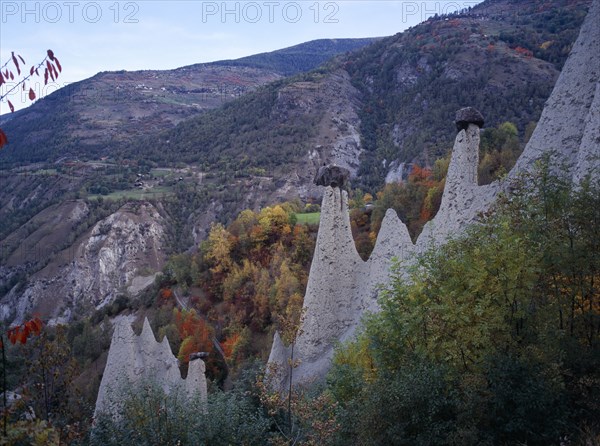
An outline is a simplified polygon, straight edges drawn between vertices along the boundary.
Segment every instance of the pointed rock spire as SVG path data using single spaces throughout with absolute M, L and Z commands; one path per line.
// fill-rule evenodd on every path
M 206 399 L 207 390 L 204 361 L 200 360 L 194 361 L 190 365 L 187 379 L 183 379 L 179 370 L 177 358 L 173 355 L 166 337 L 159 343 L 156 339 L 147 318 L 145 318 L 140 336 L 136 336 L 128 320 L 122 319 L 116 322 L 105 368 L 96 402 L 95 413 L 106 412 L 118 417 L 122 407 L 122 401 L 126 390 L 135 389 L 136 385 L 149 381 L 159 386 L 168 393 L 177 389 L 185 391 L 191 398 L 197 391 L 201 398 Z
M 592 129 L 588 126 L 594 122 L 587 118 L 592 113 L 597 113 L 598 102 L 595 98 L 600 78 L 600 0 L 593 0 L 578 37 L 543 110 L 535 130 L 517 163 L 511 172 L 512 177 L 524 171 L 529 171 L 534 167 L 534 162 L 545 154 L 551 155 L 555 165 L 562 164 L 571 175 L 580 176 L 575 169 L 586 168 L 587 164 L 582 160 L 587 158 L 586 154 L 579 155 L 581 145 L 585 153 L 590 154 L 600 151 L 600 144 L 597 138 L 591 137 L 591 146 L 586 139 Z

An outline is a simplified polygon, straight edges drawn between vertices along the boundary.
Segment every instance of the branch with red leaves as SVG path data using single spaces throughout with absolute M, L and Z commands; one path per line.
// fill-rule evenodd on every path
M 10 341 L 13 345 L 17 343 L 26 344 L 28 338 L 32 335 L 39 335 L 43 326 L 43 323 L 40 318 L 36 317 L 32 319 L 23 323 L 23 324 L 15 326 L 11 328 L 7 331 L 7 336 Z
M 33 75 L 40 76 L 40 68 L 44 67 L 44 85 L 47 85 L 49 79 L 55 81 L 62 70 L 61 64 L 54 54 L 52 50 L 48 50 L 45 58 L 36 66 L 30 66 L 29 74 L 7 91 L 4 95 L 0 96 L 0 102 L 15 90 L 21 86 L 24 92 L 26 88 L 26 83 Z M 0 86 L 15 79 L 13 71 L 8 69 L 7 65 L 12 61 L 17 71 L 17 76 L 21 76 L 21 68 L 19 64 L 19 60 L 25 65 L 25 60 L 19 55 L 15 56 L 15 52 L 11 52 L 11 60 L 7 61 L 0 72 Z M 35 92 L 31 87 L 29 90 L 29 100 L 35 100 Z M 14 112 L 14 107 L 11 102 L 7 100 L 10 109 Z
M 2 95 L 0 97 L 0 102 L 20 87 L 24 92 L 27 87 L 27 81 L 34 75 L 40 77 L 41 69 L 43 69 L 44 85 L 47 85 L 49 80 L 55 81 L 58 77 L 60 72 L 62 72 L 62 66 L 50 48 L 41 62 L 30 67 L 29 74 L 24 77 Z M 26 63 L 22 56 L 11 52 L 11 58 L 3 64 L 0 70 L 0 87 L 8 82 L 13 81 L 21 75 L 21 66 Z M 8 142 L 6 134 L 0 128 L 0 149 Z M 36 100 L 36 94 L 32 87 L 29 87 L 28 97 L 30 101 Z M 14 105 L 7 99 L 7 103 L 11 112 L 14 112 Z M 12 62 L 17 73 L 16 77 L 13 71 L 9 66 Z
M 6 144 L 8 143 L 8 140 L 6 135 L 2 129 L 0 127 L 0 149 Z
M 23 344 L 27 344 L 27 339 L 29 339 L 29 336 L 39 336 L 42 331 L 44 324 L 39 317 L 34 317 L 34 318 L 22 323 L 21 325 L 16 325 L 12 327 L 7 330 L 6 335 L 11 344 L 15 345 L 16 343 Z M 0 348 L 4 348 L 4 344 L 2 342 L 3 337 L 0 337 Z

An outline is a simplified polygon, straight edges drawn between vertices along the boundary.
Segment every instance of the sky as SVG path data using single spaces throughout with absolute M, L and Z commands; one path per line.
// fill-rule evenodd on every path
M 3 66 L 13 51 L 25 59 L 27 69 L 43 59 L 47 49 L 52 49 L 64 69 L 57 81 L 46 86 L 36 77 L 30 84 L 39 98 L 71 83 L 91 77 L 100 71 L 158 69 L 170 69 L 197 63 L 236 58 L 283 48 L 320 38 L 355 38 L 393 35 L 419 23 L 436 14 L 444 14 L 478 4 L 482 0 L 438 1 L 371 0 L 303 1 L 269 0 L 249 1 L 112 1 L 0 1 L 0 62 Z M 0 114 L 8 112 L 7 98 L 18 110 L 32 103 L 19 90 L 0 102 Z M 7 90 L 5 84 L 0 91 L 3 96 Z

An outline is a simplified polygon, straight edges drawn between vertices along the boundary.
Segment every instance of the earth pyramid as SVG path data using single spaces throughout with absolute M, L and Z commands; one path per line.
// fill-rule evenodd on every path
M 335 345 L 352 337 L 365 311 L 378 311 L 378 286 L 388 280 L 389 268 L 394 257 L 407 262 L 417 253 L 441 244 L 450 237 L 457 235 L 483 211 L 488 210 L 500 192 L 509 188 L 512 179 L 533 169 L 537 160 L 547 155 L 576 184 L 589 175 L 596 178 L 600 170 L 600 25 L 600 0 L 594 0 L 575 43 L 543 111 L 537 126 L 523 153 L 506 179 L 484 186 L 478 186 L 479 136 L 484 117 L 474 110 L 460 110 L 456 122 L 458 128 L 440 209 L 434 219 L 427 224 L 414 245 L 406 227 L 391 209 L 386 214 L 372 254 L 366 262 L 359 257 L 351 234 L 347 193 L 325 187 L 319 231 L 304 301 L 304 314 L 293 351 L 293 360 L 300 364 L 292 369 L 287 365 L 293 350 L 284 345 L 279 335 L 275 335 L 269 360 L 272 370 L 273 385 L 280 389 L 287 388 L 291 379 L 294 384 L 322 379 L 329 369 Z

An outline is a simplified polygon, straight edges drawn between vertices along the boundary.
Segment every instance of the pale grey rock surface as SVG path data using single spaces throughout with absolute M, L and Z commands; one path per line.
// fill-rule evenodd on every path
M 303 319 L 303 330 L 296 342 L 295 351 L 303 361 L 295 374 L 300 377 L 313 373 L 309 363 L 319 359 L 323 349 L 331 349 L 342 333 L 357 323 L 356 316 L 361 310 L 361 303 L 353 298 L 356 293 L 358 277 L 357 272 L 364 268 L 364 263 L 356 251 L 352 236 L 348 212 L 346 192 L 331 188 L 326 188 L 323 200 L 321 219 L 321 228 L 317 240 L 304 302 L 306 310 Z
M 543 112 L 535 131 L 521 156 L 505 181 L 483 186 L 477 186 L 477 169 L 479 153 L 479 123 L 470 123 L 457 134 L 440 209 L 434 219 L 426 225 L 415 246 L 408 235 L 407 228 L 391 210 L 387 212 L 375 248 L 368 262 L 364 262 L 357 254 L 350 230 L 347 196 L 338 189 L 326 188 L 324 196 L 318 237 L 304 302 L 305 315 L 294 347 L 295 357 L 301 363 L 293 372 L 293 383 L 304 383 L 321 378 L 328 372 L 335 344 L 350 339 L 366 311 L 377 311 L 378 285 L 389 282 L 389 268 L 392 258 L 397 257 L 409 265 L 415 253 L 439 246 L 451 237 L 459 235 L 469 223 L 474 222 L 479 212 L 489 210 L 499 192 L 507 189 L 514 178 L 533 170 L 537 160 L 547 154 L 566 164 L 567 173 L 576 183 L 587 175 L 597 178 L 599 168 L 600 142 L 600 0 L 594 0 L 577 40 Z M 269 360 L 271 364 L 287 364 L 290 351 L 277 336 Z M 289 372 L 282 366 L 283 376 L 279 376 L 279 383 L 289 383 Z
M 130 295 L 138 295 L 142 291 L 148 287 L 153 284 L 156 278 L 160 274 L 157 272 L 148 276 L 140 275 L 136 276 L 131 280 L 131 284 L 127 288 L 127 290 Z
M 406 163 L 395 160 L 390 164 L 388 172 L 385 179 L 385 184 L 395 183 L 403 181 L 407 174 L 410 170 Z
M 197 393 L 204 401 L 207 397 L 207 387 L 204 362 L 198 359 L 190 362 L 187 379 L 182 379 L 177 358 L 173 354 L 166 336 L 158 343 L 146 318 L 143 327 L 140 336 L 136 336 L 128 319 L 116 320 L 106 365 L 100 386 L 95 408 L 95 415 L 102 412 L 118 416 L 122 406 L 122 400 L 126 391 L 135 391 L 136 385 L 150 382 L 159 386 L 167 393 L 177 391 L 191 397 Z
M 418 250 L 422 251 L 432 246 L 437 246 L 451 236 L 460 233 L 461 229 L 473 221 L 479 211 L 488 208 L 494 199 L 499 188 L 499 183 L 494 183 L 487 186 L 478 186 L 478 174 L 480 131 L 478 125 L 470 123 L 466 130 L 462 130 L 457 134 L 446 179 L 446 183 L 439 211 L 433 220 L 427 223 L 417 241 Z
M 599 152 L 598 135 L 590 135 L 590 131 L 594 126 L 589 120 L 595 116 L 595 128 L 597 133 L 598 127 L 598 99 L 596 99 L 600 77 L 600 1 L 594 0 L 591 5 L 578 37 L 556 83 L 552 93 L 545 105 L 536 128 L 516 165 L 510 173 L 511 178 L 525 171 L 531 171 L 536 161 L 545 154 L 550 154 L 554 162 L 565 163 L 564 169 L 573 173 L 580 157 L 580 148 L 583 144 L 584 153 L 590 154 Z M 582 168 L 588 168 L 583 161 Z M 588 158 L 583 153 L 582 158 Z
M 270 354 L 268 360 L 270 367 L 267 372 L 271 386 L 276 389 L 285 389 L 289 387 L 289 371 L 288 363 L 286 358 L 291 358 L 291 347 L 286 347 L 281 338 L 279 332 L 275 332 Z
M 320 226 L 304 301 L 304 312 L 301 329 L 294 347 L 294 358 L 300 359 L 300 363 L 293 371 L 293 383 L 300 383 L 322 378 L 329 368 L 335 345 L 340 342 L 351 338 L 360 322 L 362 315 L 369 311 L 377 311 L 377 284 L 382 283 L 388 276 L 392 258 L 409 259 L 415 249 L 406 228 L 393 210 L 388 211 L 382 225 L 378 240 L 370 259 L 366 262 L 361 259 L 357 251 L 352 236 L 348 208 L 348 197 L 346 192 L 336 188 L 326 187 L 324 193 Z M 273 381 L 274 386 L 281 389 L 289 382 L 289 372 L 288 359 L 292 350 L 285 346 L 276 333 L 269 361 L 279 374 Z
M 162 247 L 165 230 L 163 218 L 150 203 L 140 205 L 138 209 L 125 208 L 97 223 L 92 230 L 91 236 L 80 246 L 72 269 L 69 273 L 75 284 L 72 292 L 77 300 L 86 295 L 93 296 L 93 304 L 98 308 L 114 300 L 115 293 L 130 286 L 136 277 L 145 277 L 141 271 L 144 267 L 155 272 L 162 264 Z M 141 257 L 147 261 L 143 266 L 138 263 Z
M 600 174 L 600 82 L 597 82 L 594 98 L 589 111 L 584 129 L 583 137 L 580 146 L 575 168 L 573 174 L 573 182 L 577 184 L 581 182 L 587 174 L 596 179 Z
M 50 234 L 41 237 L 31 234 L 37 246 L 44 246 L 43 250 L 27 250 L 13 254 L 15 264 L 26 261 L 48 261 L 46 266 L 31 276 L 24 291 L 13 289 L 0 301 L 0 319 L 10 323 L 20 323 L 27 314 L 39 312 L 61 320 L 67 321 L 73 308 L 78 306 L 99 308 L 110 303 L 120 294 L 135 295 L 153 282 L 155 272 L 160 270 L 166 261 L 163 249 L 167 223 L 153 204 L 146 202 L 125 205 L 114 213 L 96 223 L 93 227 L 83 234 L 67 248 L 57 249 L 56 242 L 46 241 L 53 233 L 47 229 L 51 226 L 56 234 L 67 234 L 73 222 L 86 216 L 88 211 L 84 202 L 75 201 L 68 213 L 53 217 L 64 220 L 51 225 L 47 221 L 43 229 Z

